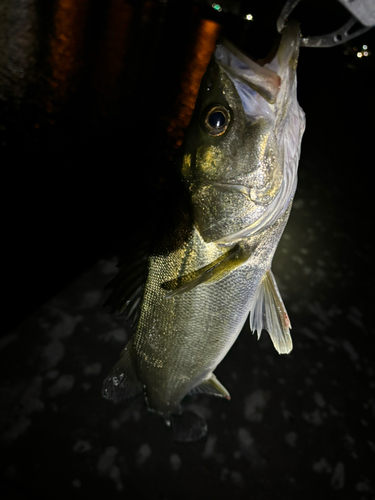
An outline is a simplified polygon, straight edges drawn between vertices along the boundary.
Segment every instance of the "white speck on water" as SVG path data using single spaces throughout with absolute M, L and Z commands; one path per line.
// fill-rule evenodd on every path
M 374 491 L 372 487 L 369 483 L 368 480 L 363 480 L 365 481 L 361 481 L 355 485 L 357 486 L 355 487 L 357 491 L 365 493 L 369 492 L 370 493 L 374 493 Z
M 108 475 L 114 482 L 118 491 L 122 491 L 123 489 L 123 485 L 121 481 L 121 476 L 119 467 L 116 465 L 112 465 Z
M 358 353 L 356 352 L 351 343 L 347 340 L 343 340 L 342 343 L 342 345 L 348 354 L 351 361 L 355 363 L 356 362 L 358 361 L 359 357 Z
M 264 410 L 267 404 L 267 400 L 269 399 L 269 394 L 263 390 L 259 389 L 253 393 L 249 396 L 245 398 L 245 416 L 249 421 L 254 422 L 260 422 L 262 419 Z
M 20 398 L 19 403 L 15 409 L 11 421 L 12 423 L 10 428 L 3 434 L 2 439 L 5 441 L 10 442 L 16 440 L 20 435 L 24 434 L 30 426 L 31 420 L 27 417 L 34 412 L 42 412 L 46 406 L 40 398 L 41 394 L 43 379 L 41 376 L 36 376 L 30 381 L 29 385 Z
M 10 429 L 3 434 L 2 439 L 7 442 L 11 442 L 17 439 L 20 435 L 24 434 L 31 424 L 31 420 L 26 417 L 27 416 L 22 415 L 12 426 L 11 429 Z
M 97 468 L 100 473 L 106 474 L 115 461 L 115 459 L 118 453 L 118 450 L 113 446 L 106 448 L 104 452 L 100 455 L 99 460 L 98 458 Z
M 81 481 L 79 479 L 75 479 L 72 481 L 72 485 L 76 488 L 80 488 L 81 486 Z
M 55 325 L 54 325 L 50 331 L 50 334 L 54 339 L 63 338 L 70 336 L 73 334 L 76 327 L 79 322 L 82 321 L 82 316 L 74 316 L 67 313 L 59 309 L 52 311 L 60 317 L 60 321 Z
M 258 467 L 264 465 L 264 460 L 259 454 L 254 445 L 254 440 L 250 433 L 247 429 L 243 428 L 238 428 L 238 437 L 239 445 L 242 456 L 249 460 L 253 466 Z
M 120 418 L 114 419 L 112 420 L 110 425 L 114 430 L 118 430 L 122 425 L 124 423 L 129 420 L 132 416 L 132 412 L 133 413 L 130 409 L 126 409 L 122 411 L 119 417 Z
M 349 310 L 348 318 L 351 323 L 363 330 L 365 330 L 365 327 L 362 320 L 362 314 L 360 310 L 355 306 L 351 306 Z
M 315 392 L 313 398 L 314 396 L 314 400 L 318 407 L 323 408 L 325 405 L 326 404 L 324 399 L 322 395 L 318 392 Z
M 293 448 L 296 446 L 297 436 L 296 432 L 291 431 L 285 435 L 285 442 L 290 446 Z
M 78 441 L 77 441 L 73 448 L 73 451 L 77 453 L 84 453 L 90 451 L 92 448 L 91 444 L 88 441 L 80 440 Z
M 12 333 L 0 339 L 0 349 L 2 349 L 4 348 L 13 342 L 17 340 L 18 336 L 18 334 L 16 333 Z
M 295 255 L 293 255 L 292 258 L 292 260 L 296 262 L 300 265 L 302 266 L 304 264 L 304 260 L 301 256 Z
M 79 309 L 89 309 L 94 307 L 98 304 L 101 299 L 103 293 L 99 290 L 92 290 L 94 291 L 89 291 L 83 294 L 82 298 L 81 303 L 79 306 Z
M 332 467 L 326 459 L 327 458 L 322 457 L 319 461 L 314 463 L 313 466 L 313 470 L 316 472 L 320 473 L 325 472 L 329 473 L 332 471 Z
M 250 433 L 244 428 L 239 428 L 238 433 L 238 437 L 241 449 L 242 448 L 249 448 L 253 446 L 254 441 Z
M 119 467 L 115 464 L 115 460 L 119 450 L 112 446 L 107 448 L 99 458 L 97 465 L 98 472 L 104 475 L 108 475 L 114 482 L 118 491 L 123 490 L 123 485 L 121 481 L 120 475 L 120 471 Z
M 49 388 L 49 393 L 50 397 L 55 397 L 61 394 L 63 394 L 70 391 L 72 388 L 74 384 L 75 380 L 74 375 L 68 374 L 70 375 L 64 375 L 60 376 L 56 383 Z
M 86 366 L 84 369 L 84 374 L 87 375 L 96 375 L 100 374 L 102 367 L 101 363 L 97 362 L 91 364 Z
M 302 413 L 303 418 L 309 423 L 313 425 L 321 425 L 323 422 L 323 418 L 321 413 L 318 408 L 312 412 L 309 413 L 305 412 Z
M 281 409 L 282 415 L 285 420 L 290 420 L 292 416 L 292 414 L 286 407 L 286 405 L 284 401 L 282 401 L 281 404 Z
M 295 200 L 294 200 L 293 204 L 293 208 L 298 210 L 299 209 L 303 208 L 305 205 L 305 203 L 303 199 L 299 199 L 299 198 Z
M 226 480 L 229 473 L 229 470 L 225 467 L 224 467 L 221 472 L 220 479 L 221 481 L 225 481 Z
M 144 464 L 150 457 L 152 452 L 150 447 L 147 443 L 143 443 L 145 444 L 142 444 L 137 453 L 136 462 L 138 466 Z
M 47 368 L 51 368 L 56 366 L 63 357 L 65 353 L 65 348 L 61 341 L 57 339 L 54 339 L 44 348 L 43 353 L 46 358 L 47 362 Z
M 179 470 L 181 466 L 182 462 L 180 456 L 176 454 L 172 454 L 170 457 L 170 460 L 171 468 L 175 471 Z
M 302 326 L 299 330 L 300 334 L 301 333 L 308 338 L 312 339 L 313 340 L 318 340 L 319 338 L 319 336 L 314 333 L 308 328 L 304 326 Z
M 215 446 L 217 439 L 217 437 L 213 435 L 209 435 L 203 452 L 203 458 L 209 458 L 215 455 Z
M 116 272 L 118 272 L 117 262 L 117 258 L 112 260 L 103 260 L 99 261 L 99 265 L 101 266 L 101 270 L 103 274 L 108 275 L 116 274 Z
M 40 398 L 41 394 L 43 379 L 41 376 L 36 376 L 34 378 L 24 394 L 21 399 L 20 404 L 23 413 L 28 415 L 36 411 L 43 411 L 45 406 L 43 402 Z
M 45 374 L 45 378 L 48 380 L 54 380 L 59 375 L 59 371 L 57 370 L 50 370 Z
M 141 416 L 140 412 L 138 410 L 134 410 L 132 413 L 133 420 L 136 422 L 138 422 L 140 420 Z
M 323 269 L 317 268 L 314 272 L 314 279 L 315 283 L 319 283 L 326 279 L 326 273 Z
M 100 340 L 109 341 L 112 339 L 116 341 L 121 343 L 125 343 L 127 339 L 127 335 L 124 328 L 117 328 L 101 335 L 99 337 Z
M 311 302 L 307 304 L 307 308 L 317 317 L 319 321 L 319 325 L 322 330 L 325 326 L 329 326 L 331 324 L 331 320 L 329 318 L 327 311 L 317 302 Z
M 353 450 L 355 443 L 355 439 L 351 436 L 349 434 L 345 434 L 343 437 L 344 446 L 349 450 Z
M 231 479 L 234 484 L 238 487 L 244 486 L 243 485 L 243 479 L 241 473 L 237 471 L 231 471 L 230 474 Z
M 345 479 L 345 467 L 343 463 L 342 462 L 338 462 L 335 467 L 333 473 L 331 480 L 331 485 L 335 490 L 341 489 L 344 487 Z

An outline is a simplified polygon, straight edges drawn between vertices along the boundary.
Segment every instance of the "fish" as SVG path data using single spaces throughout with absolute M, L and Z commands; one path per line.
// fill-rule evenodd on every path
M 231 399 L 228 391 L 213 373 L 237 339 L 248 317 L 251 329 L 259 338 L 263 329 L 267 331 L 276 350 L 282 355 L 292 351 L 291 323 L 272 271 L 272 261 L 289 216 L 297 184 L 297 174 L 302 138 L 305 127 L 305 115 L 298 103 L 296 71 L 299 51 L 300 32 L 298 22 L 286 23 L 275 55 L 261 64 L 251 59 L 226 39 L 219 42 L 202 80 L 193 115 L 184 139 L 178 164 L 185 195 L 180 207 L 170 210 L 176 215 L 173 224 L 150 251 L 144 253 L 132 266 L 124 265 L 111 284 L 112 293 L 106 304 L 133 324 L 134 333 L 123 350 L 119 359 L 103 384 L 103 396 L 116 402 L 143 394 L 148 410 L 164 419 L 167 424 L 177 429 L 174 434 L 176 441 L 193 441 L 205 435 L 208 429 L 201 417 L 198 423 L 190 413 L 181 411 L 181 403 L 186 395 L 203 393 Z

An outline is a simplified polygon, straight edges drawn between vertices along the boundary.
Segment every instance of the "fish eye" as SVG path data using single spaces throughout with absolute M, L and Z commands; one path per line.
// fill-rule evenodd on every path
M 225 107 L 221 105 L 216 105 L 209 108 L 204 114 L 204 128 L 209 135 L 214 137 L 223 135 L 228 128 L 231 119 L 229 111 Z

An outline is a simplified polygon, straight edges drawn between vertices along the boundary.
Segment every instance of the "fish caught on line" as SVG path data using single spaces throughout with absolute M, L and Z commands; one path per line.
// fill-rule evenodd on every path
M 271 268 L 273 257 L 289 216 L 296 187 L 300 147 L 305 125 L 305 116 L 297 101 L 296 67 L 298 58 L 300 33 L 298 23 L 287 22 L 276 54 L 269 62 L 262 65 L 252 60 L 226 40 L 219 43 L 202 80 L 193 116 L 181 148 L 180 170 L 188 201 L 179 208 L 174 226 L 148 254 L 142 254 L 132 267 L 124 266 L 111 284 L 113 290 L 107 302 L 112 308 L 134 324 L 134 332 L 103 386 L 103 396 L 117 402 L 143 393 L 148 410 L 163 417 L 172 427 L 176 441 L 189 441 L 201 438 L 206 432 L 206 424 L 182 413 L 180 403 L 187 394 L 206 393 L 230 399 L 229 393 L 214 375 L 214 371 L 236 340 L 246 320 L 250 317 L 250 327 L 259 337 L 263 329 L 268 332 L 275 348 L 282 355 L 292 350 L 291 325 Z

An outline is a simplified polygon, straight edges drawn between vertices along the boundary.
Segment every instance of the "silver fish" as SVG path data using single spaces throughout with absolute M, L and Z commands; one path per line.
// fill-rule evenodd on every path
M 176 226 L 148 256 L 146 282 L 136 276 L 130 297 L 123 293 L 124 287 L 120 276 L 114 284 L 114 291 L 108 302 L 128 317 L 137 316 L 135 332 L 103 386 L 103 396 L 116 401 L 143 393 L 149 410 L 163 416 L 167 421 L 180 412 L 180 401 L 189 393 L 205 392 L 230 399 L 229 393 L 213 373 L 237 338 L 250 312 L 250 328 L 260 336 L 262 329 L 267 330 L 278 353 L 289 353 L 292 348 L 289 319 L 271 270 L 272 259 L 288 219 L 297 182 L 297 171 L 305 119 L 296 97 L 296 72 L 300 33 L 297 23 L 289 23 L 285 28 L 275 57 L 263 67 L 250 59 L 226 40 L 219 45 L 202 81 L 194 113 L 182 148 L 181 175 L 186 185 L 191 210 L 182 209 Z

